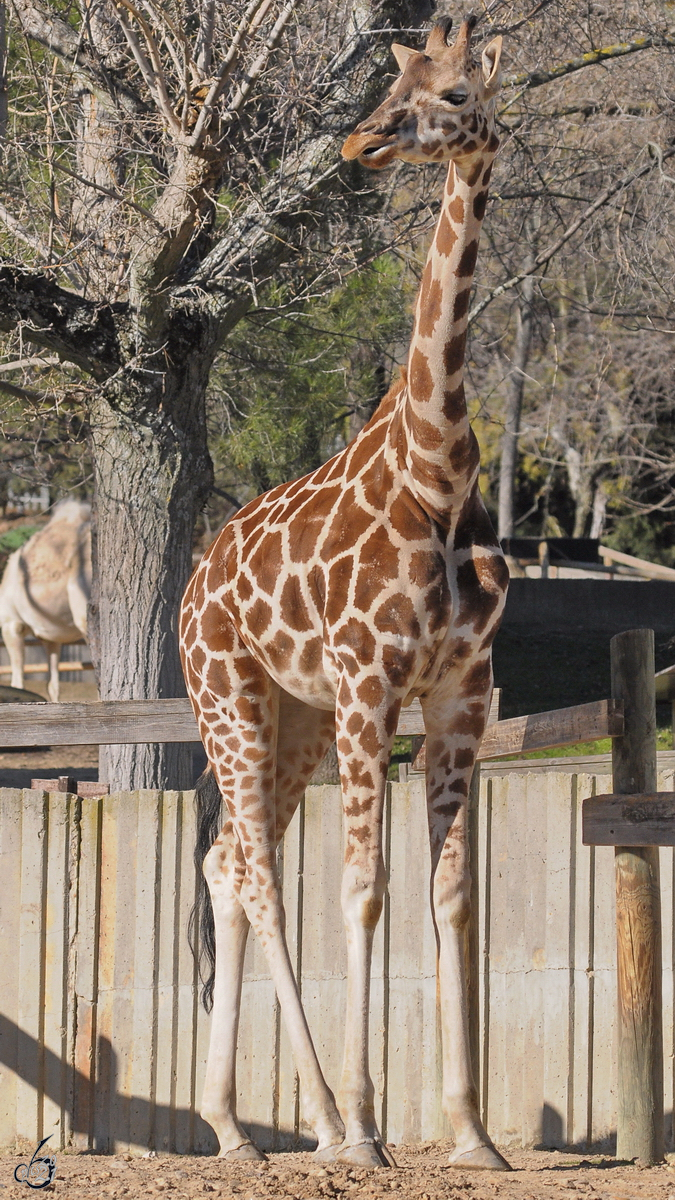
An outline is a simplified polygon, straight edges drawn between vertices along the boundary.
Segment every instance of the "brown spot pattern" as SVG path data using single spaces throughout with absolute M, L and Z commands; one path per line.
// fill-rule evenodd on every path
M 410 359 L 410 380 L 409 385 L 411 394 L 417 402 L 426 403 L 431 399 L 433 388 L 433 378 L 429 366 L 427 358 L 420 349 L 416 347 Z

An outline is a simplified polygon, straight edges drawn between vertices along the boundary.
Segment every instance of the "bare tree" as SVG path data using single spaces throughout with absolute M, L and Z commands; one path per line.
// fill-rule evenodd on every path
M 190 568 L 193 526 L 212 486 L 204 401 L 210 370 L 223 341 L 283 264 L 296 270 L 308 238 L 317 238 L 350 202 L 354 173 L 339 170 L 339 135 L 357 120 L 384 76 L 391 26 L 408 28 L 419 15 L 406 0 L 301 11 L 298 0 L 255 0 L 218 7 L 214 1 L 102 0 L 70 9 L 70 19 L 38 0 L 14 0 L 13 15 L 27 51 L 10 80 L 16 95 L 34 95 L 23 120 L 16 105 L 8 133 L 3 206 L 5 264 L 0 270 L 0 325 L 17 357 L 25 344 L 42 348 L 65 364 L 65 384 L 84 393 L 93 472 L 95 585 L 90 636 L 102 698 L 159 697 L 183 693 L 174 622 Z M 189 755 L 183 746 L 109 747 L 102 751 L 102 776 L 123 787 L 189 784 Z
M 528 522 L 546 526 L 554 494 L 560 523 L 577 536 L 603 527 L 608 517 L 636 508 L 667 504 L 673 463 L 663 437 L 673 418 L 673 377 L 664 340 L 672 323 L 674 192 L 668 164 L 674 153 L 673 36 L 661 6 L 624 4 L 610 8 L 575 3 L 548 6 L 541 20 L 527 24 L 509 46 L 520 61 L 501 100 L 500 125 L 505 144 L 495 171 L 491 208 L 485 227 L 488 242 L 472 310 L 473 377 L 483 423 L 488 415 L 501 426 L 500 458 L 494 454 L 495 439 L 487 438 L 486 468 L 493 481 L 501 537 Z M 639 330 L 641 355 L 634 353 Z

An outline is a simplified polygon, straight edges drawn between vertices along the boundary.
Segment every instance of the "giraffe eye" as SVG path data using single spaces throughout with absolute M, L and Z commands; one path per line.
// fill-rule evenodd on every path
M 467 94 L 465 93 L 454 91 L 449 91 L 449 92 L 442 94 L 440 98 L 444 101 L 458 107 L 464 104 L 467 99 Z

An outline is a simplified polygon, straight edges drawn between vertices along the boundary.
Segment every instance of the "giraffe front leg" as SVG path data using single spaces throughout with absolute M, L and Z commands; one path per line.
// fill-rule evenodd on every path
M 374 1088 L 369 1069 L 368 1046 L 371 964 L 374 933 L 383 907 L 386 879 L 382 850 L 382 824 L 387 771 L 400 705 L 400 697 L 385 699 L 375 711 L 357 702 L 358 683 L 342 679 L 338 695 L 336 726 L 344 809 L 345 851 L 341 898 L 348 950 L 347 1004 L 343 1066 L 337 1103 L 345 1124 L 345 1141 L 334 1157 L 338 1161 L 368 1167 L 396 1166 L 384 1143 L 375 1119 Z
M 438 967 L 441 1013 L 443 1080 L 443 1109 L 454 1127 L 455 1147 L 448 1164 L 464 1169 L 511 1170 L 510 1166 L 493 1145 L 480 1120 L 477 1091 L 471 1070 L 464 958 L 465 929 L 470 913 L 470 870 L 467 834 L 467 806 L 469 787 L 475 759 L 487 712 L 489 696 L 472 703 L 465 702 L 448 705 L 428 703 L 424 705 L 425 726 L 427 730 L 427 801 L 432 867 L 432 904 L 439 951 Z
M 210 894 L 213 911 L 216 953 L 214 994 L 208 1055 L 200 1115 L 214 1130 L 219 1142 L 219 1156 L 229 1161 L 255 1160 L 263 1161 L 267 1158 L 252 1142 L 238 1121 L 236 1110 L 236 1054 L 244 960 L 249 924 L 237 893 L 245 869 L 243 856 L 231 822 L 227 822 L 223 830 L 205 857 L 203 868 Z

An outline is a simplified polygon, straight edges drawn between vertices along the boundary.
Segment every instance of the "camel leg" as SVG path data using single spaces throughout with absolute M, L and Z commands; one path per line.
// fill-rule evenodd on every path
M 442 1039 L 443 1082 L 443 1108 L 454 1128 L 455 1146 L 448 1163 L 463 1169 L 511 1170 L 509 1165 L 492 1144 L 481 1122 L 478 1107 L 478 1097 L 471 1069 L 464 957 L 465 927 L 470 913 L 470 870 L 467 834 L 467 802 L 474 762 L 486 720 L 490 697 L 489 693 L 474 700 L 440 699 L 436 697 L 423 704 L 425 726 L 427 733 L 427 803 L 432 869 L 432 907 L 439 951 L 439 980 Z
M 11 668 L 11 686 L 15 688 L 24 689 L 25 638 L 26 626 L 19 620 L 3 622 L 1 629 L 3 640 L 7 649 Z
M 69 578 L 67 585 L 67 595 L 72 617 L 73 623 L 86 640 L 87 636 L 87 615 L 89 599 L 88 594 L 83 585 L 80 576 Z
M 60 643 L 42 640 L 42 644 L 48 657 L 49 669 L 48 696 L 52 702 L 58 702 L 60 693 L 60 676 L 59 671 L 60 649 Z
M 245 859 L 231 821 L 228 822 L 204 860 L 204 869 L 213 905 L 216 947 L 215 980 L 210 1042 L 200 1115 L 215 1129 L 220 1145 L 220 1156 L 230 1161 L 261 1160 L 265 1157 L 241 1127 L 236 1114 L 236 1053 L 244 959 L 249 923 L 238 894 L 246 871 Z M 281 694 L 276 777 L 276 841 L 280 841 L 312 775 L 334 736 L 333 714 L 310 709 L 282 692 Z M 297 762 L 301 738 L 310 751 Z

